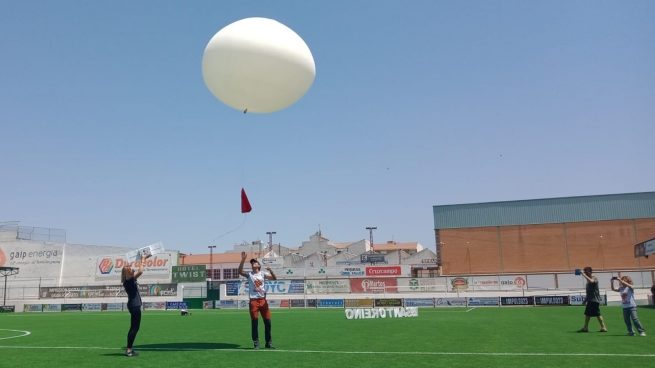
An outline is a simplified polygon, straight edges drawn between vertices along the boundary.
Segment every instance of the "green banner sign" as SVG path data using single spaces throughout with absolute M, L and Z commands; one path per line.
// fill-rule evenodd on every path
M 172 283 L 187 282 L 202 282 L 206 280 L 206 265 L 193 265 L 191 266 L 172 266 Z

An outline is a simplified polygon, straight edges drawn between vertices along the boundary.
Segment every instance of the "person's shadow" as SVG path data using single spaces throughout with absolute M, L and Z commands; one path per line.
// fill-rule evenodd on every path
M 243 347 L 240 345 L 228 343 L 190 342 L 182 342 L 178 343 L 170 343 L 148 344 L 142 344 L 134 345 L 134 350 L 139 351 L 168 352 L 191 351 L 218 350 L 243 350 L 248 348 Z M 109 353 L 103 355 L 110 356 L 120 356 L 124 355 L 124 351 L 120 353 Z
M 205 350 L 223 350 L 246 349 L 239 345 L 230 343 L 212 342 L 181 342 L 177 343 L 169 343 L 147 344 L 138 344 L 134 346 L 134 350 L 153 351 L 182 351 Z

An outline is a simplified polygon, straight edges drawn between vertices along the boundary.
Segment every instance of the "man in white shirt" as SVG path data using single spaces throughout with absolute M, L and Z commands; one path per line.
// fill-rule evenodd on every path
M 264 319 L 265 333 L 265 348 L 274 349 L 271 337 L 271 313 L 266 299 L 265 280 L 276 280 L 276 276 L 270 268 L 267 268 L 267 272 L 262 272 L 260 263 L 254 258 L 250 260 L 252 271 L 246 273 L 243 269 L 247 256 L 246 252 L 242 252 L 238 272 L 242 276 L 248 278 L 249 290 L 249 308 L 251 320 L 251 333 L 254 349 L 259 349 L 258 326 L 258 314 L 261 314 Z

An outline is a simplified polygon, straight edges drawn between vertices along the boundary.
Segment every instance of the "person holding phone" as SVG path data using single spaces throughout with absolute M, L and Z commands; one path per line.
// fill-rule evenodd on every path
M 612 290 L 620 293 L 622 302 L 624 322 L 625 322 L 629 336 L 635 336 L 635 333 L 633 329 L 633 323 L 640 336 L 646 336 L 645 330 L 640 321 L 637 314 L 637 307 L 634 295 L 634 291 L 633 282 L 630 276 L 623 276 L 619 278 L 614 276 L 612 279 L 611 286 Z M 618 282 L 620 286 L 615 288 L 614 280 Z

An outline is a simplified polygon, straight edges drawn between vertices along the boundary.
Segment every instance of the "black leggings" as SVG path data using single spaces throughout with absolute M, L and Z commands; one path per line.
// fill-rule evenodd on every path
M 128 307 L 131 316 L 131 320 L 130 329 L 127 336 L 127 348 L 132 349 L 134 341 L 138 332 L 140 327 L 141 317 L 141 306 L 135 307 Z
M 251 336 L 253 341 L 258 341 L 258 319 L 252 319 L 251 322 Z M 265 333 L 266 344 L 271 342 L 271 320 L 269 319 L 264 319 Z

